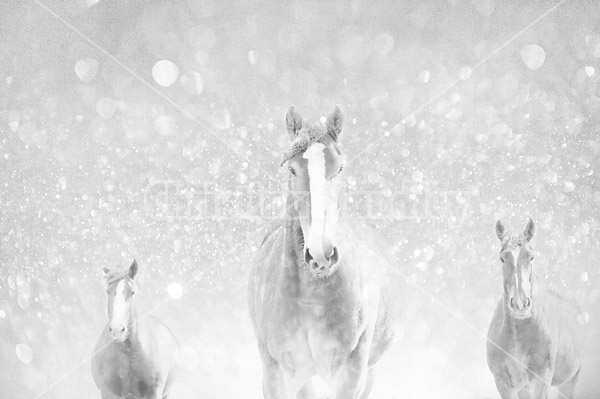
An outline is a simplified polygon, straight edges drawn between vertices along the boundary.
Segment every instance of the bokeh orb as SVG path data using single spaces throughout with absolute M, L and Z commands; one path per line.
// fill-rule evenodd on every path
M 17 356 L 20 361 L 26 364 L 29 364 L 32 360 L 33 356 L 33 352 L 31 348 L 27 345 L 22 343 L 18 343 L 20 344 L 17 344 L 15 349 L 16 353 Z
M 97 60 L 90 58 L 85 58 L 78 61 L 75 65 L 75 72 L 79 79 L 85 83 L 89 83 L 94 79 L 98 72 L 99 64 Z
M 532 70 L 536 70 L 540 68 L 544 64 L 545 58 L 545 52 L 543 48 L 535 44 L 530 44 L 523 47 L 520 53 L 523 61 L 528 68 Z
M 375 37 L 373 43 L 373 47 L 374 51 L 380 55 L 386 55 L 390 53 L 393 49 L 395 43 L 393 38 L 390 34 L 386 33 L 382 33 Z
M 167 288 L 168 295 L 172 298 L 174 299 L 178 299 L 182 297 L 183 293 L 183 288 L 180 284 L 176 283 L 170 283 Z
M 175 82 L 179 76 L 179 68 L 172 62 L 168 60 L 160 60 L 153 66 L 152 71 L 152 75 L 154 79 L 160 86 L 167 87 L 171 86 Z

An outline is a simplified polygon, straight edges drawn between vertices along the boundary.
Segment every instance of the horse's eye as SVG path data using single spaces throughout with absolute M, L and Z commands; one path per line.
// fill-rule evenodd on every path
M 289 167 L 289 172 L 294 176 L 296 176 L 296 174 L 295 170 L 291 167 Z
M 501 256 L 500 261 L 503 263 L 505 263 L 505 261 Z
M 534 256 L 532 254 L 530 260 L 533 261 L 534 260 Z
M 344 169 L 345 165 L 343 164 L 342 164 L 339 169 L 338 174 L 342 172 Z

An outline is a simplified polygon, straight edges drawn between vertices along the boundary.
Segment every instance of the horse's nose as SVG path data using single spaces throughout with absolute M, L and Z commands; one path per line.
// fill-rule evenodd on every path
M 109 328 L 109 332 L 113 338 L 119 337 L 123 335 L 125 331 L 125 326 L 123 325 L 110 325 Z
M 520 300 L 515 300 L 515 298 L 510 298 L 510 305 L 513 309 L 522 310 L 527 309 L 530 307 L 531 303 L 530 298 L 526 296 L 525 301 Z
M 338 251 L 336 247 L 331 247 L 333 248 L 328 251 L 328 255 L 322 256 L 315 258 L 313 257 L 308 248 L 306 248 L 304 255 L 304 259 L 306 263 L 310 266 L 311 271 L 318 273 L 320 273 L 332 267 L 337 263 L 339 259 L 339 255 Z

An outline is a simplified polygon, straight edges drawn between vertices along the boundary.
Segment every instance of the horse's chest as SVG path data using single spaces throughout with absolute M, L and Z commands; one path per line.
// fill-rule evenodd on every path
M 142 398 L 152 396 L 157 388 L 158 377 L 156 371 L 143 356 L 129 353 L 119 353 L 113 359 L 114 364 L 108 376 L 108 385 L 112 392 L 125 396 L 128 394 L 132 394 L 136 397 Z
M 514 342 L 510 345 L 503 357 L 500 369 L 500 373 L 506 380 L 509 385 L 518 390 L 528 387 L 537 376 L 542 376 L 549 370 L 551 366 L 549 349 L 543 343 L 543 339 L 542 342 L 532 342 L 527 344 L 519 342 Z
M 282 366 L 292 373 L 300 373 L 317 374 L 326 378 L 331 376 L 345 360 L 346 356 L 351 350 L 348 337 L 344 336 L 343 332 L 331 327 L 330 323 L 326 319 L 315 317 L 308 317 L 300 323 L 295 331 L 289 330 L 287 335 L 281 340 L 277 350 Z

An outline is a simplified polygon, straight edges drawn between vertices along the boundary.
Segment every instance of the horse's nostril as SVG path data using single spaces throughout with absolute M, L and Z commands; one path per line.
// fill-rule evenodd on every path
M 527 298 L 526 303 L 526 307 L 529 307 L 531 303 L 530 300 L 530 298 Z
M 337 248 L 338 247 L 333 247 L 332 253 L 329 260 L 332 266 L 338 262 L 339 258 L 339 254 Z
M 313 259 L 312 255 L 310 253 L 308 248 L 306 248 L 304 254 L 304 259 L 307 264 L 311 264 L 311 260 Z
M 121 328 L 121 332 L 124 332 L 125 331 L 125 327 L 124 326 Z

